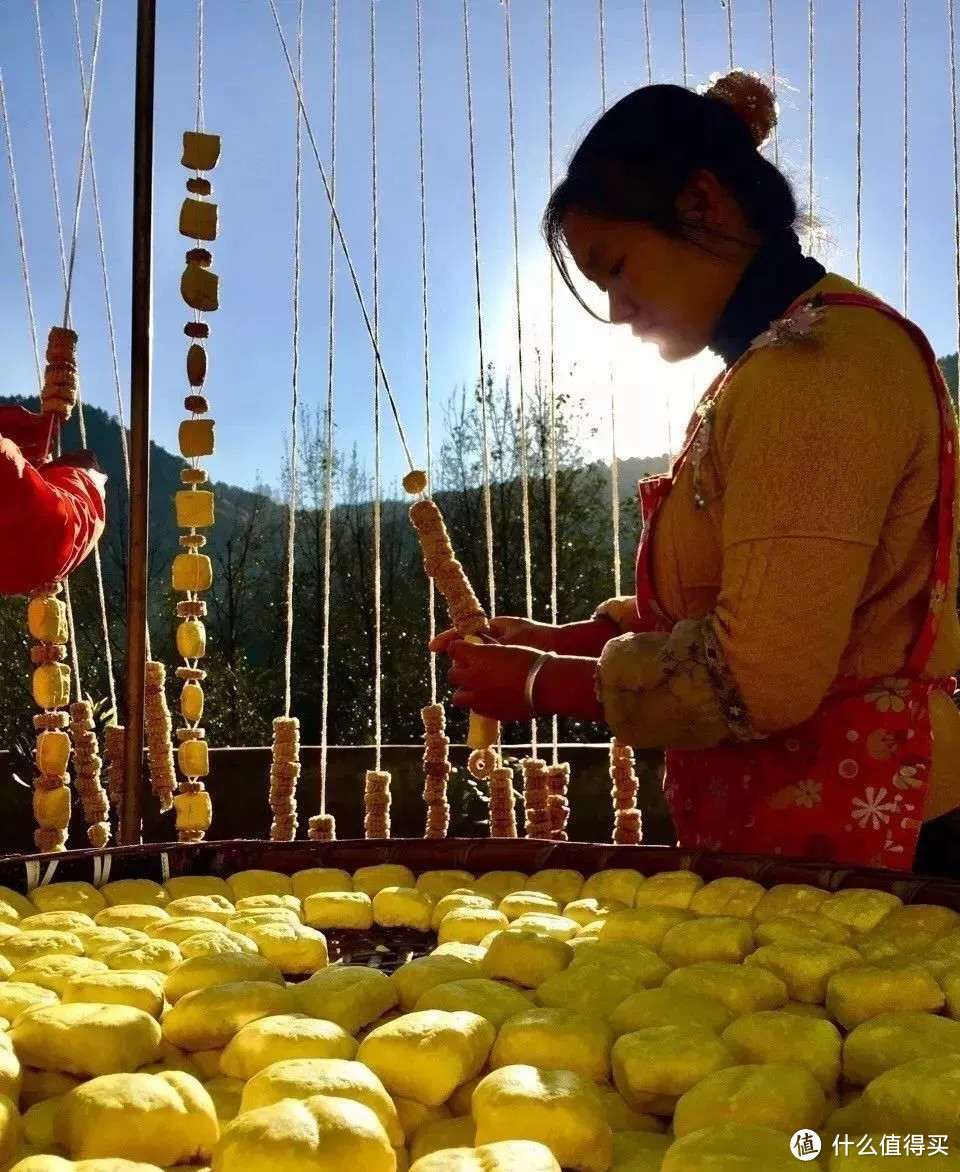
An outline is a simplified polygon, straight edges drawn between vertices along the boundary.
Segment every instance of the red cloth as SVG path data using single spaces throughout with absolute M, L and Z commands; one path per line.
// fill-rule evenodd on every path
M 52 437 L 53 423 L 50 418 L 31 414 L 21 407 L 0 406 L 0 594 L 12 595 L 25 594 L 67 576 L 89 555 L 102 534 L 105 522 L 105 478 L 102 474 L 55 462 L 44 465 Z

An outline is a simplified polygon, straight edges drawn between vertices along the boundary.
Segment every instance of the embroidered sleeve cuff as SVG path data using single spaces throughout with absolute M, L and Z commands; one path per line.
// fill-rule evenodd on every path
M 626 633 L 607 643 L 597 667 L 597 696 L 604 708 L 605 720 L 616 737 L 638 748 L 696 749 L 710 747 L 729 740 L 745 741 L 758 738 L 748 721 L 746 710 L 720 652 L 708 619 L 678 623 L 670 633 Z
M 591 617 L 595 619 L 605 618 L 613 622 L 622 632 L 639 631 L 640 627 L 635 595 L 611 598 L 598 606 Z

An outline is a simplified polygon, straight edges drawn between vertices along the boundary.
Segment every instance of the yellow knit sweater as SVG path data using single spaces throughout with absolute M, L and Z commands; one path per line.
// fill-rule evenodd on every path
M 688 461 L 660 513 L 653 548 L 653 575 L 659 601 L 675 623 L 707 617 L 755 729 L 763 734 L 794 727 L 812 716 L 836 676 L 881 677 L 901 673 L 927 607 L 935 541 L 934 505 L 939 477 L 939 421 L 935 397 L 921 355 L 904 330 L 882 314 L 861 308 L 830 306 L 808 339 L 755 351 L 729 381 L 719 398 L 708 451 L 699 467 L 707 508 L 694 508 L 693 467 Z M 658 694 L 664 684 L 654 664 L 665 637 L 626 634 L 607 645 L 598 674 L 600 695 L 613 731 L 634 743 L 683 748 L 721 742 L 728 734 L 704 672 L 692 672 L 665 697 Z M 946 694 L 931 698 L 935 751 L 925 815 L 928 819 L 960 805 L 960 713 Z M 960 624 L 956 610 L 957 562 L 955 541 L 948 597 L 926 675 L 950 676 L 960 668 Z M 638 624 L 629 602 L 613 600 L 601 608 L 630 633 Z M 830 274 L 810 292 L 858 292 L 852 283 Z

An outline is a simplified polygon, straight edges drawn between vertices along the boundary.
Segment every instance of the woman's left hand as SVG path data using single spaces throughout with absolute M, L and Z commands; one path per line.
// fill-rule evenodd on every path
M 505 646 L 489 643 L 477 645 L 458 640 L 451 643 L 447 649 L 453 664 L 448 672 L 448 681 L 457 689 L 452 699 L 455 705 L 488 717 L 506 722 L 528 720 L 532 714 L 524 698 L 527 676 L 538 655 L 537 651 L 522 647 Z M 595 695 L 593 680 L 595 661 L 572 657 L 551 657 L 542 666 L 535 682 L 534 697 L 537 713 L 541 715 L 563 715 L 590 720 L 602 719 L 602 711 Z

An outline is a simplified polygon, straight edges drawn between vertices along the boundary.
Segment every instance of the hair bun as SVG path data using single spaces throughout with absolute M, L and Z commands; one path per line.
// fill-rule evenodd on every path
M 711 80 L 711 84 L 703 91 L 705 96 L 726 102 L 745 123 L 757 147 L 761 148 L 770 137 L 777 123 L 778 109 L 774 93 L 764 80 L 758 75 L 735 69 L 726 75 L 715 75 Z

